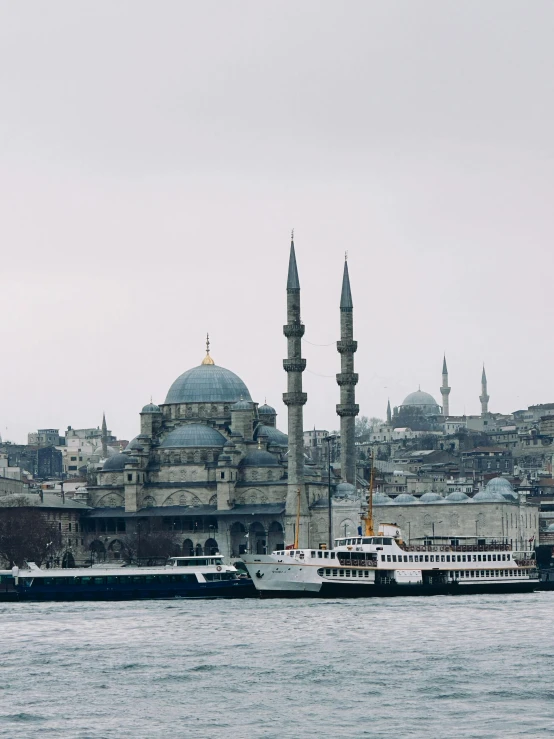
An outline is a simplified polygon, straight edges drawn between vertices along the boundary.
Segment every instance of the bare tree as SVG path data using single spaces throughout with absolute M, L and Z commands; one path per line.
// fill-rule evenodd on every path
M 56 555 L 62 549 L 62 539 L 58 524 L 47 520 L 43 511 L 31 504 L 23 495 L 0 502 L 0 556 L 8 562 L 10 567 L 14 565 L 22 566 L 26 561 L 36 562 L 39 566 L 46 560 Z
M 137 520 L 134 531 L 128 533 L 125 538 L 126 558 L 130 560 L 157 560 L 180 554 L 180 550 L 176 534 L 171 530 L 165 529 L 160 521 L 155 520 Z

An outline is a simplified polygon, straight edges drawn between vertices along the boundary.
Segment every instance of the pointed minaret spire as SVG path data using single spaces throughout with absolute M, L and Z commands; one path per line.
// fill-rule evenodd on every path
M 484 416 L 488 415 L 488 408 L 489 396 L 487 390 L 487 380 L 484 363 L 483 365 L 481 383 L 481 393 L 480 397 L 481 407 L 481 415 Z
M 340 309 L 342 310 L 346 309 L 353 310 L 353 305 L 350 284 L 349 276 L 348 265 L 347 259 L 345 259 L 343 275 L 342 289 L 341 294 Z
M 442 396 L 443 402 L 442 415 L 445 417 L 449 416 L 449 396 L 451 389 L 448 384 L 448 372 L 445 355 L 444 355 L 443 359 L 442 378 L 442 384 L 440 390 Z
M 300 290 L 300 286 L 297 267 L 296 260 L 294 242 L 294 228 L 291 234 L 291 242 L 289 262 L 287 285 L 287 290 Z
M 103 412 L 102 431 L 101 441 L 102 445 L 102 454 L 104 459 L 106 459 L 108 455 L 107 442 L 108 438 L 107 427 L 105 412 Z
M 297 540 L 300 547 L 309 547 L 309 521 L 308 501 L 304 479 L 303 405 L 307 402 L 307 394 L 302 391 L 302 374 L 306 366 L 306 360 L 302 358 L 302 338 L 305 328 L 301 321 L 300 298 L 300 287 L 296 262 L 293 231 L 291 241 L 287 286 L 287 324 L 282 328 L 287 341 L 287 358 L 283 362 L 284 369 L 287 374 L 287 392 L 283 394 L 283 399 L 288 411 L 287 495 L 285 513 L 285 537 L 289 545 Z M 300 504 L 299 531 L 296 531 L 297 511 Z
M 345 257 L 340 305 L 340 339 L 337 343 L 337 349 L 341 358 L 341 371 L 337 376 L 337 382 L 340 388 L 340 403 L 335 407 L 340 419 L 340 429 L 341 449 L 340 454 L 342 479 L 355 486 L 356 482 L 355 425 L 355 419 L 359 412 L 359 407 L 355 402 L 355 387 L 358 381 L 358 376 L 354 371 L 354 355 L 357 349 L 357 343 L 353 338 L 353 304 L 349 279 L 348 264 Z
M 390 426 L 392 425 L 392 415 L 391 410 L 390 399 L 388 399 L 387 406 L 386 416 L 387 420 L 387 425 Z

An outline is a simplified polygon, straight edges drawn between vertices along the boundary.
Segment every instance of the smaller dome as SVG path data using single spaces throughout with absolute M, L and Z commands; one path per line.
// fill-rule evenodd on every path
M 548 526 L 546 530 L 549 533 L 554 533 L 554 523 Z
M 407 504 L 417 502 L 417 498 L 410 494 L 405 493 L 397 496 L 393 501 L 393 503 L 402 504 Z
M 263 450 L 255 450 L 250 452 L 240 461 L 239 466 L 244 467 L 269 467 L 280 466 L 278 461 L 275 456 L 268 452 Z
M 277 415 L 276 410 L 272 407 L 264 403 L 263 405 L 259 406 L 258 411 L 259 415 Z
M 485 489 L 478 492 L 473 498 L 474 501 L 479 502 L 505 502 L 506 500 L 502 494 L 494 490 L 490 490 L 485 488 Z
M 517 501 L 517 495 L 512 491 L 504 491 L 500 493 L 504 498 L 505 500 L 512 501 Z
M 429 492 L 422 495 L 419 500 L 424 503 L 432 503 L 443 502 L 444 498 L 440 495 L 436 493 Z
M 356 494 L 356 490 L 355 486 L 350 483 L 343 481 L 336 486 L 335 492 L 335 496 L 339 498 L 350 497 Z
M 120 471 L 124 470 L 126 464 L 138 464 L 138 459 L 124 452 L 122 452 L 107 459 L 102 467 L 102 471 Z
M 449 502 L 466 502 L 472 499 L 468 495 L 460 491 L 455 491 L 446 496 L 445 500 Z
M 227 439 L 218 431 L 212 427 L 200 424 L 186 424 L 171 431 L 161 443 L 159 448 L 182 448 L 223 447 Z
M 234 403 L 231 407 L 231 411 L 248 410 L 248 411 L 252 410 L 253 405 L 251 401 L 242 399 Z
M 150 413 L 152 414 L 157 413 L 161 413 L 161 409 L 155 404 L 151 402 L 143 407 L 141 412 L 144 413 Z
M 502 493 L 506 492 L 513 493 L 513 489 L 511 484 L 506 478 L 502 477 L 497 477 L 490 479 L 485 488 L 487 490 L 496 491 Z
M 388 495 L 378 492 L 373 494 L 373 505 L 384 505 L 389 504 L 393 502 L 391 498 Z
M 135 438 L 130 441 L 126 447 L 124 451 L 128 452 L 132 450 L 142 450 L 143 448 L 140 442 L 136 436 Z
M 288 448 L 288 436 L 276 428 L 271 426 L 261 425 L 256 428 L 256 440 L 261 435 L 267 437 L 267 442 L 271 445 Z

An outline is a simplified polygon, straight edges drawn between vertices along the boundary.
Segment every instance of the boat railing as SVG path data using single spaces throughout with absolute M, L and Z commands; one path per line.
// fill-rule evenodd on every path
M 450 545 L 439 546 L 431 545 L 422 545 L 420 546 L 414 545 L 398 544 L 403 551 L 410 552 L 485 552 L 510 551 L 512 550 L 512 546 L 508 544 L 494 544 L 477 546 L 467 545 L 454 546 Z

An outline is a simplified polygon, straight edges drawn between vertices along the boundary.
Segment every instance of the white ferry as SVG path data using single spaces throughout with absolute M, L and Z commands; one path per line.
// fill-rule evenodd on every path
M 242 576 L 235 566 L 224 564 L 222 555 L 200 557 L 172 557 L 166 565 L 156 567 L 112 566 L 72 569 L 42 569 L 32 562 L 24 568 L 13 567 L 11 571 L 2 572 L 2 581 L 5 589 L 17 592 L 17 600 L 93 600 L 187 598 L 212 598 L 219 597 L 244 598 L 258 595 L 250 579 Z
M 539 587 L 539 578 L 534 551 L 516 551 L 508 541 L 501 542 L 479 537 L 426 537 L 419 545 L 405 544 L 400 528 L 393 524 L 381 524 L 377 536 L 353 536 L 336 539 L 333 550 L 300 549 L 296 547 L 273 552 L 269 555 L 244 554 L 242 558 L 261 597 L 377 597 L 416 595 L 529 592 Z

